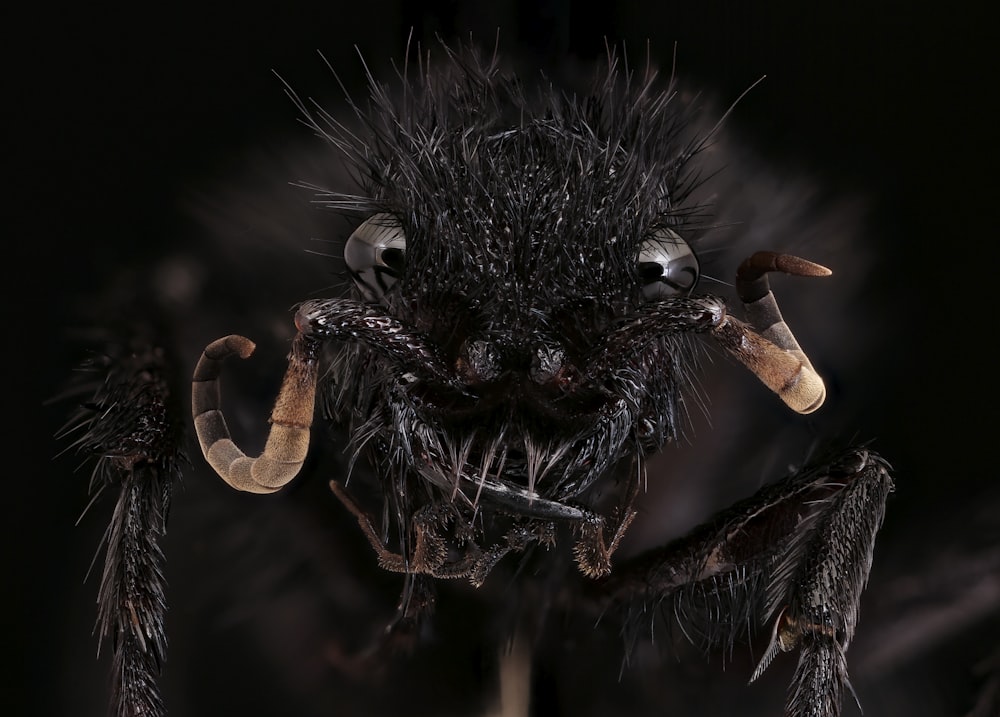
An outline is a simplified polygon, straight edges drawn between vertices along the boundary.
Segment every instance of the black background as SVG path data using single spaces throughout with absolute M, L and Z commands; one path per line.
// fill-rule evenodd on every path
M 676 45 L 681 74 L 722 98 L 734 98 L 761 76 L 769 76 L 739 106 L 734 123 L 775 165 L 805 168 L 832 192 L 865 197 L 871 206 L 869 233 L 879 255 L 864 297 L 878 304 L 887 338 L 866 379 L 873 396 L 856 422 L 859 437 L 871 438 L 896 467 L 897 485 L 872 579 L 874 591 L 883 576 L 917 575 L 941 553 L 984 540 L 995 562 L 999 516 L 988 522 L 989 535 L 968 535 L 967 513 L 985 504 L 1000 505 L 993 455 L 994 260 L 997 153 L 994 120 L 996 34 L 990 23 L 954 6 L 934 12 L 902 3 L 844 6 L 825 12 L 778 0 L 764 3 L 618 3 L 594 12 L 572 2 L 548 2 L 529 11 L 502 4 L 485 11 L 462 3 L 327 3 L 306 9 L 91 10 L 11 21 L 7 32 L 18 35 L 6 116 L 13 225 L 7 236 L 11 321 L 6 353 L 11 387 L 8 481 L 12 536 L 5 541 L 15 575 L 8 583 L 14 660 L 23 660 L 25 676 L 7 673 L 5 691 L 18 713 L 59 714 L 75 703 L 74 714 L 101 714 L 106 668 L 91 658 L 97 642 L 89 635 L 95 580 L 80 586 L 101 527 L 72 527 L 86 501 L 85 473 L 71 474 L 72 460 L 52 461 L 61 411 L 40 405 L 57 392 L 68 364 L 61 335 L 79 297 L 98 290 L 118 266 L 139 266 L 178 241 L 186 228 L 182 198 L 221 181 L 257 146 L 302 131 L 272 69 L 309 93 L 338 95 L 317 48 L 355 89 L 361 81 L 354 44 L 377 75 L 386 76 L 389 58 L 399 58 L 411 27 L 418 39 L 463 36 L 467 27 L 492 44 L 493 27 L 501 25 L 501 48 L 525 65 L 551 66 L 567 56 L 587 61 L 603 57 L 605 40 L 624 40 L 637 56 L 649 39 L 651 55 L 668 67 Z M 968 623 L 956 618 L 928 655 L 887 675 L 886 695 L 917 688 L 927 714 L 958 713 L 970 707 L 975 683 L 969 672 L 998 634 L 999 592 L 995 574 L 948 596 L 981 591 L 980 610 Z M 866 714 L 896 714 L 894 697 L 866 697 Z

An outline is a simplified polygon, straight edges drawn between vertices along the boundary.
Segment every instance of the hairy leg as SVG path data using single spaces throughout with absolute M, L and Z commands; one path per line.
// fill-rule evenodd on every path
M 757 494 L 725 510 L 687 536 L 621 564 L 599 587 L 605 607 L 623 606 L 633 628 L 642 616 L 654 612 L 676 620 L 688 638 L 705 646 L 729 642 L 753 623 L 763 621 L 771 626 L 772 640 L 751 680 L 758 678 L 778 653 L 799 648 L 799 662 L 786 703 L 786 714 L 794 717 L 839 715 L 845 687 L 850 690 L 845 655 L 856 628 L 860 598 L 870 570 L 875 537 L 883 519 L 886 499 L 893 487 L 888 464 L 874 453 L 859 448 L 844 453 L 833 460 L 804 469 L 760 490 Z

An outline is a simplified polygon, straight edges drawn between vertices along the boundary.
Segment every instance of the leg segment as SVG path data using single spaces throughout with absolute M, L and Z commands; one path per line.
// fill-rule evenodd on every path
M 91 485 L 92 503 L 106 490 L 117 491 L 117 502 L 104 538 L 105 556 L 99 591 L 97 629 L 102 647 L 109 640 L 113 651 L 113 693 L 109 713 L 118 717 L 163 717 L 165 710 L 157 682 L 166 653 L 164 557 L 160 542 L 165 532 L 172 488 L 186 459 L 182 452 L 183 431 L 172 368 L 163 347 L 140 335 L 127 343 L 107 345 L 104 356 L 91 361 L 80 374 L 85 378 L 72 392 L 84 399 L 59 437 L 76 437 L 72 446 L 95 464 Z
M 845 655 L 856 628 L 860 598 L 870 570 L 875 537 L 883 518 L 886 499 L 892 488 L 888 465 L 878 456 L 863 449 L 849 452 L 831 462 L 805 469 L 759 491 L 756 495 L 733 506 L 688 536 L 623 564 L 602 586 L 606 598 L 626 606 L 627 613 L 642 614 L 647 607 L 670 607 L 687 636 L 697 635 L 706 646 L 733 640 L 747 623 L 762 620 L 772 625 L 772 640 L 751 681 L 762 673 L 778 652 L 800 649 L 800 658 L 786 704 L 786 714 L 792 717 L 839 716 L 844 689 L 849 688 Z
M 868 453 L 858 452 L 844 457 L 830 468 L 831 478 L 844 480 L 843 488 L 828 498 L 826 508 L 812 513 L 800 527 L 782 561 L 778 565 L 768 589 L 768 615 L 775 620 L 772 641 L 752 679 L 761 674 L 778 649 L 785 651 L 800 647 L 800 658 L 785 711 L 794 715 L 822 715 L 839 713 L 844 688 L 848 686 L 845 653 L 853 637 L 857 622 L 860 599 L 871 567 L 875 537 L 884 516 L 885 499 L 893 486 L 885 463 Z

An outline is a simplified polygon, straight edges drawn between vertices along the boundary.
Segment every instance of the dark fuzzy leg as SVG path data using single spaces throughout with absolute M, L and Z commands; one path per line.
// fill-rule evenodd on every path
M 870 570 L 875 539 L 892 485 L 886 462 L 866 450 L 853 450 L 830 462 L 807 468 L 765 488 L 721 513 L 686 537 L 627 561 L 598 586 L 606 605 L 624 605 L 627 627 L 633 640 L 643 617 L 654 611 L 678 622 L 686 637 L 706 647 L 732 643 L 745 626 L 755 622 L 774 620 L 772 640 L 752 679 L 756 679 L 779 652 L 800 648 L 800 659 L 785 711 L 794 717 L 839 715 L 844 688 L 848 688 L 845 654 L 856 627 L 860 597 Z
M 131 344 L 110 346 L 103 357 L 90 361 L 84 374 L 96 377 L 94 382 L 81 384 L 77 392 L 92 394 L 80 406 L 63 433 L 67 436 L 79 434 L 73 445 L 82 453 L 97 459 L 90 490 L 95 500 L 104 490 L 119 487 L 118 499 L 104 539 L 106 550 L 98 601 L 97 627 L 102 643 L 110 637 L 113 648 L 113 694 L 110 713 L 119 717 L 159 717 L 166 713 L 157 683 L 166 653 L 164 556 L 159 542 L 165 531 L 172 484 L 180 473 L 182 431 L 176 399 L 168 375 L 168 364 L 163 349 L 142 340 Z
M 796 717 L 816 717 L 839 714 L 845 687 L 850 690 L 845 655 L 856 628 L 861 595 L 871 567 L 875 537 L 884 517 L 885 501 L 893 486 L 886 463 L 877 457 L 862 450 L 847 455 L 829 467 L 830 480 L 842 479 L 843 488 L 817 504 L 817 509 L 806 518 L 775 572 L 768 589 L 769 615 L 779 610 L 771 645 L 754 675 L 755 679 L 765 668 L 776 648 L 785 651 L 800 647 L 800 658 L 786 706 L 786 714 Z

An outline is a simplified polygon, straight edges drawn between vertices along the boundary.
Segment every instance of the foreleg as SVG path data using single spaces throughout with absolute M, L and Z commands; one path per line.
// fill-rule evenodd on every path
M 772 625 L 772 640 L 751 680 L 757 679 L 779 651 L 800 650 L 799 662 L 786 704 L 786 714 L 795 717 L 839 716 L 844 689 L 849 687 L 845 655 L 856 628 L 860 598 L 871 567 L 875 537 L 883 518 L 886 499 L 893 486 L 887 462 L 867 450 L 853 450 L 830 462 L 803 470 L 765 488 L 752 497 L 724 511 L 686 537 L 642 555 L 620 566 L 602 585 L 605 597 L 624 606 L 633 618 L 651 606 L 668 607 L 691 640 L 696 634 L 706 646 L 734 639 L 744 624 L 762 620 Z
M 172 486 L 184 462 L 181 412 L 171 371 L 163 348 L 141 337 L 127 343 L 109 345 L 104 355 L 90 361 L 80 373 L 82 380 L 70 393 L 84 397 L 60 437 L 75 437 L 74 448 L 96 462 L 91 483 L 92 503 L 106 490 L 118 492 L 117 502 L 104 538 L 105 556 L 99 591 L 97 628 L 102 644 L 110 638 L 113 651 L 113 694 L 110 714 L 120 717 L 159 717 L 166 713 L 157 683 L 166 652 L 164 559 L 160 541 L 165 531 Z

